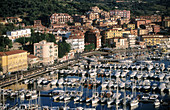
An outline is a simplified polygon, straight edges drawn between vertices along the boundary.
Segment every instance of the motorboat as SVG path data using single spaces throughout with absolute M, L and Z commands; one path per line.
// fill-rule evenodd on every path
M 107 100 L 107 105 L 110 105 L 114 103 L 114 99 L 111 99 Z
M 153 83 L 152 88 L 152 90 L 156 90 L 158 86 L 158 84 L 157 83 Z
M 130 75 L 131 78 L 135 77 L 137 73 L 137 71 L 133 71 Z
M 154 100 L 158 99 L 159 95 L 155 94 L 151 94 L 149 98 L 150 100 Z
M 92 104 L 97 104 L 100 100 L 100 98 L 98 97 L 94 97 L 92 100 Z
M 121 76 L 122 78 L 126 77 L 126 76 L 129 71 L 130 70 L 124 70 L 123 72 L 122 70 Z
M 86 103 L 90 103 L 92 101 L 92 97 L 88 97 L 87 99 L 86 97 Z
M 161 90 L 159 91 L 164 91 L 166 87 L 166 84 L 165 83 L 161 83 L 158 88 Z
M 121 72 L 122 71 L 118 70 L 116 71 L 115 72 L 115 77 L 119 77 L 121 73 Z
M 163 80 L 163 79 L 165 76 L 165 74 L 163 73 L 161 74 L 159 74 L 159 80 Z
M 69 96 L 65 96 L 64 99 L 64 101 L 67 101 L 71 99 L 71 97 Z
M 143 94 L 142 99 L 143 100 L 149 100 L 150 96 L 150 94 Z
M 148 78 L 148 73 L 145 72 L 143 75 L 143 78 L 146 79 Z
M 120 86 L 119 84 L 120 89 L 123 89 L 125 86 L 125 82 L 120 82 Z
M 138 72 L 138 74 L 136 74 L 137 79 L 141 79 L 143 75 L 143 73 L 142 72 Z
M 52 85 L 56 85 L 58 80 L 56 79 L 54 80 L 53 80 L 49 83 Z
M 157 98 L 154 103 L 155 106 L 159 106 L 160 104 L 160 102 Z
M 58 85 L 60 86 L 64 83 L 64 79 L 62 78 L 61 77 L 58 81 Z
M 107 98 L 103 97 L 104 98 L 101 98 L 100 102 L 102 103 L 106 103 L 107 102 Z
M 74 98 L 74 102 L 76 102 L 80 101 L 81 97 L 79 96 L 78 96 Z
M 150 77 L 148 78 L 153 78 L 154 74 L 153 72 L 149 72 L 148 76 Z
M 134 99 L 130 101 L 130 105 L 131 107 L 138 106 L 139 102 L 138 99 Z

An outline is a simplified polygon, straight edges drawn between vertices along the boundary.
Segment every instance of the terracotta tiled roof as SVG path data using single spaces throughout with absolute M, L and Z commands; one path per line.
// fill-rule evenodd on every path
M 13 51 L 4 52 L 0 52 L 0 56 L 4 56 L 7 55 L 8 56 L 9 55 L 21 53 L 26 52 L 28 51 L 22 50 L 11 50 Z
M 26 57 L 31 58 L 37 58 L 37 57 L 33 55 L 29 55 Z

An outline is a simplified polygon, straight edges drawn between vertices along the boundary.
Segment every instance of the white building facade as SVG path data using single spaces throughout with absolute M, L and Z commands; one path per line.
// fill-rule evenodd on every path
M 135 35 L 127 35 L 128 41 L 128 47 L 132 48 L 136 46 L 136 42 L 137 36 Z
M 65 41 L 69 44 L 70 44 L 72 50 L 76 53 L 79 52 L 77 53 L 82 53 L 83 52 L 85 47 L 84 46 L 84 33 L 80 32 L 72 32 L 68 39 Z
M 9 31 L 6 33 L 8 38 L 12 40 L 13 43 L 16 39 L 23 37 L 31 37 L 31 29 L 19 29 L 21 30 Z
M 55 61 L 58 57 L 58 45 L 54 45 L 54 43 L 52 42 L 48 42 L 44 40 L 38 43 L 34 43 L 34 55 L 38 57 L 40 61 L 41 64 L 46 65 L 54 64 L 54 59 Z

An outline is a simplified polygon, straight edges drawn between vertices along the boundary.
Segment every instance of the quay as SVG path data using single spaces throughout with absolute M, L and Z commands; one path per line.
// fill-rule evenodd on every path
M 46 69 L 36 72 L 31 73 L 33 74 L 26 75 L 21 78 L 16 78 L 12 80 L 10 80 L 6 82 L 0 84 L 0 87 L 3 88 L 16 83 L 19 82 L 21 82 L 25 80 L 26 79 L 30 79 L 41 75 L 44 74 L 51 72 L 50 70 L 44 70 Z M 73 61 L 63 63 L 58 65 L 53 66 L 53 70 L 55 70 L 63 68 L 69 65 L 70 64 L 72 64 L 78 62 L 78 60 L 71 60 Z
M 143 51 L 147 52 L 150 50 L 146 49 L 133 49 L 129 50 L 123 49 L 124 50 L 120 49 L 122 50 L 114 49 L 116 50 L 106 51 L 108 52 L 104 51 L 94 51 L 90 52 L 82 53 L 78 56 L 72 59 L 70 59 L 63 63 L 55 65 L 50 66 L 48 67 L 53 67 L 54 71 L 56 69 L 60 69 L 65 67 L 69 65 L 70 64 L 72 64 L 78 62 L 80 58 L 80 56 L 82 57 L 86 56 L 99 55 L 106 55 L 116 53 L 120 53 L 133 52 L 131 53 L 136 52 L 145 52 Z M 45 67 L 41 67 L 43 68 L 40 68 L 37 70 L 24 72 L 23 74 L 18 74 L 12 75 L 6 78 L 1 78 L 0 85 L 1 88 L 6 87 L 15 83 L 25 81 L 23 80 L 28 79 L 39 76 L 43 74 L 49 73 L 51 71 L 49 70 L 45 70 Z M 119 60 L 115 59 L 109 60 L 108 61 L 100 59 L 102 61 L 106 62 L 113 61 L 117 62 Z

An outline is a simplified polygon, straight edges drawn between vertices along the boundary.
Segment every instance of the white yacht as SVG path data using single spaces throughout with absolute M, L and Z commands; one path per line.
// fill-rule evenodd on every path
M 129 71 L 130 70 L 124 70 L 123 72 L 122 70 L 121 76 L 122 78 L 126 77 L 126 76 Z
M 156 90 L 158 86 L 158 84 L 157 83 L 153 83 L 152 88 L 152 90 Z
M 97 104 L 100 100 L 100 98 L 98 97 L 93 97 L 92 102 L 92 104 Z
M 119 77 L 121 73 L 121 72 L 122 71 L 118 70 L 116 71 L 115 72 L 115 77 Z
M 160 102 L 157 98 L 154 103 L 155 106 L 159 106 L 160 104 Z
M 138 72 L 138 74 L 136 74 L 137 79 L 141 79 L 143 75 L 143 72 Z
M 159 95 L 155 94 L 151 94 L 149 98 L 150 100 L 154 100 L 158 99 Z
M 58 80 L 56 79 L 54 81 L 53 79 L 50 83 L 52 84 L 50 85 L 56 85 Z
M 161 90 L 159 91 L 164 91 L 166 87 L 166 84 L 165 83 L 161 83 L 158 88 Z
M 78 96 L 74 98 L 74 102 L 76 102 L 80 101 L 81 97 L 79 96 Z
M 133 71 L 130 75 L 131 78 L 135 77 L 137 73 L 137 71 Z
M 134 106 L 138 106 L 139 102 L 137 99 L 134 99 L 130 101 L 130 106 L 133 107 Z
M 159 74 L 159 80 L 163 80 L 163 79 L 165 76 L 165 74 L 163 73 L 161 74 Z
M 64 79 L 62 78 L 61 77 L 58 81 L 58 85 L 60 86 L 64 83 Z

